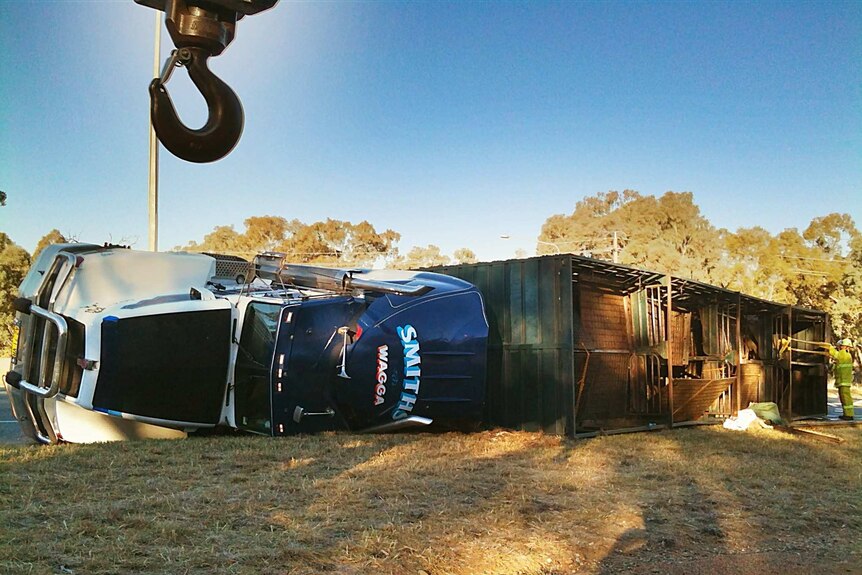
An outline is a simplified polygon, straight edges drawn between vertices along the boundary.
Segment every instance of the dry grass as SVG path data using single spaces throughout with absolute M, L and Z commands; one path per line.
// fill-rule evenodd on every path
M 765 430 L 741 433 L 711 427 L 573 441 L 539 434 L 492 431 L 474 434 L 371 436 L 332 434 L 272 440 L 254 437 L 219 437 L 82 446 L 0 447 L 0 573 L 158 573 L 279 574 L 344 573 L 443 574 L 660 573 L 725 572 L 742 573 L 861 573 L 862 565 L 862 427 L 830 428 L 846 442 L 828 444 Z

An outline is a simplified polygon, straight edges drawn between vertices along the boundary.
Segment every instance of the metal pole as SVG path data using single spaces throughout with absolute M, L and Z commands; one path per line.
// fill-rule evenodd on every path
M 148 181 L 149 185 L 148 194 L 149 232 L 148 250 L 158 252 L 158 140 L 148 115 L 149 133 L 149 176 Z M 157 79 L 160 75 L 160 47 L 161 11 L 155 10 L 155 26 L 153 72 L 153 77 Z
M 673 377 L 673 357 L 672 350 L 673 346 L 672 329 L 673 324 L 672 309 L 672 277 L 667 274 L 666 279 L 667 290 L 666 313 L 666 330 L 665 337 L 667 344 L 667 373 L 668 393 L 669 415 L 669 428 L 673 429 L 674 425 Z
M 541 245 L 548 245 L 552 247 L 556 250 L 556 254 L 558 254 L 558 255 L 562 253 L 558 245 L 554 243 L 540 240 L 537 239 L 537 243 Z
M 787 421 L 792 423 L 793 411 L 793 352 L 792 345 L 788 345 L 788 369 L 789 375 L 788 400 Z M 788 306 L 788 338 L 791 338 L 793 333 L 793 306 Z
M 575 344 L 574 337 L 574 332 L 575 328 L 574 321 L 576 311 L 574 308 L 574 291 L 579 288 L 572 279 L 572 257 L 567 257 L 564 261 L 564 277 L 557 280 L 560 282 L 566 281 L 569 289 L 564 292 L 568 296 L 561 303 L 564 309 L 568 311 L 567 318 L 563 325 L 567 327 L 567 342 L 571 344 L 571 348 L 568 349 L 569 355 L 569 367 L 571 375 L 571 403 L 570 407 L 571 421 L 571 437 L 576 439 L 578 419 L 577 416 L 578 406 L 576 373 L 575 369 L 577 364 L 575 360 L 574 349 Z M 581 310 L 577 310 L 578 315 Z
M 742 311 L 741 292 L 737 292 L 736 321 L 736 342 L 737 350 L 736 381 L 735 385 L 736 389 L 736 409 L 734 415 L 737 415 L 741 407 L 742 379 L 742 356 L 743 352 L 741 324 L 743 315 Z

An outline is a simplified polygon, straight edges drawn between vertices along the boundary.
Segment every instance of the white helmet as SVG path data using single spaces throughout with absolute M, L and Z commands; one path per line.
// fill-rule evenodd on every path
M 838 341 L 838 345 L 841 346 L 853 347 L 853 343 L 851 339 L 847 338 Z

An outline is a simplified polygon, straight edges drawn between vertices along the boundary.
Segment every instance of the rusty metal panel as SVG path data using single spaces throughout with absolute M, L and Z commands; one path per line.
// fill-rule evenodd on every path
M 614 426 L 613 422 L 628 419 L 628 377 L 631 355 L 622 353 L 587 353 L 576 352 L 576 366 L 584 376 L 577 407 L 579 427 L 590 429 L 597 428 L 609 429 Z M 617 427 L 625 427 L 620 423 Z
M 701 307 L 699 313 L 702 328 L 703 344 L 703 351 L 705 355 L 718 358 L 723 358 L 734 349 L 736 318 L 728 303 L 722 304 L 713 304 Z
M 644 290 L 640 290 L 630 295 L 631 306 L 633 337 L 633 342 L 636 348 L 650 348 L 658 342 L 652 341 L 649 319 L 649 293 Z
M 768 401 L 767 397 L 765 384 L 766 376 L 763 363 L 759 362 L 750 362 L 741 364 L 741 391 L 740 404 L 743 409 L 747 407 L 750 403 L 754 403 Z
M 673 311 L 671 315 L 671 323 L 673 348 L 671 353 L 672 361 L 674 366 L 684 366 L 688 364 L 691 353 L 691 313 L 682 313 Z
M 631 344 L 628 336 L 626 311 L 624 301 L 624 296 L 603 290 L 595 284 L 587 283 L 582 283 L 578 285 L 581 325 L 575 326 L 576 334 L 576 349 L 585 347 L 592 350 L 631 350 Z
M 711 405 L 720 397 L 725 390 L 735 382 L 735 378 L 721 378 L 717 379 L 675 379 L 674 384 L 674 411 L 673 418 L 674 422 L 692 421 L 698 419 L 706 413 Z
M 662 359 L 652 351 L 662 347 L 664 319 L 660 304 L 656 297 L 659 291 L 649 294 L 637 291 L 632 298 L 595 282 L 582 280 L 575 286 L 581 322 L 575 325 L 576 342 L 575 349 L 576 376 L 578 380 L 576 395 L 576 411 L 579 433 L 598 429 L 609 430 L 642 426 L 658 421 L 656 417 L 666 409 L 661 384 Z M 649 346 L 635 352 L 635 341 Z

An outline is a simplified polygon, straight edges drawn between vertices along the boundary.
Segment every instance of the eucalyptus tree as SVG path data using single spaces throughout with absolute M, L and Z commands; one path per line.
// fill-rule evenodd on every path
M 8 356 L 11 352 L 11 344 L 15 311 L 12 306 L 14 298 L 18 296 L 18 287 L 29 269 L 31 261 L 30 254 L 23 248 L 13 242 L 6 233 L 0 232 L 0 356 Z

